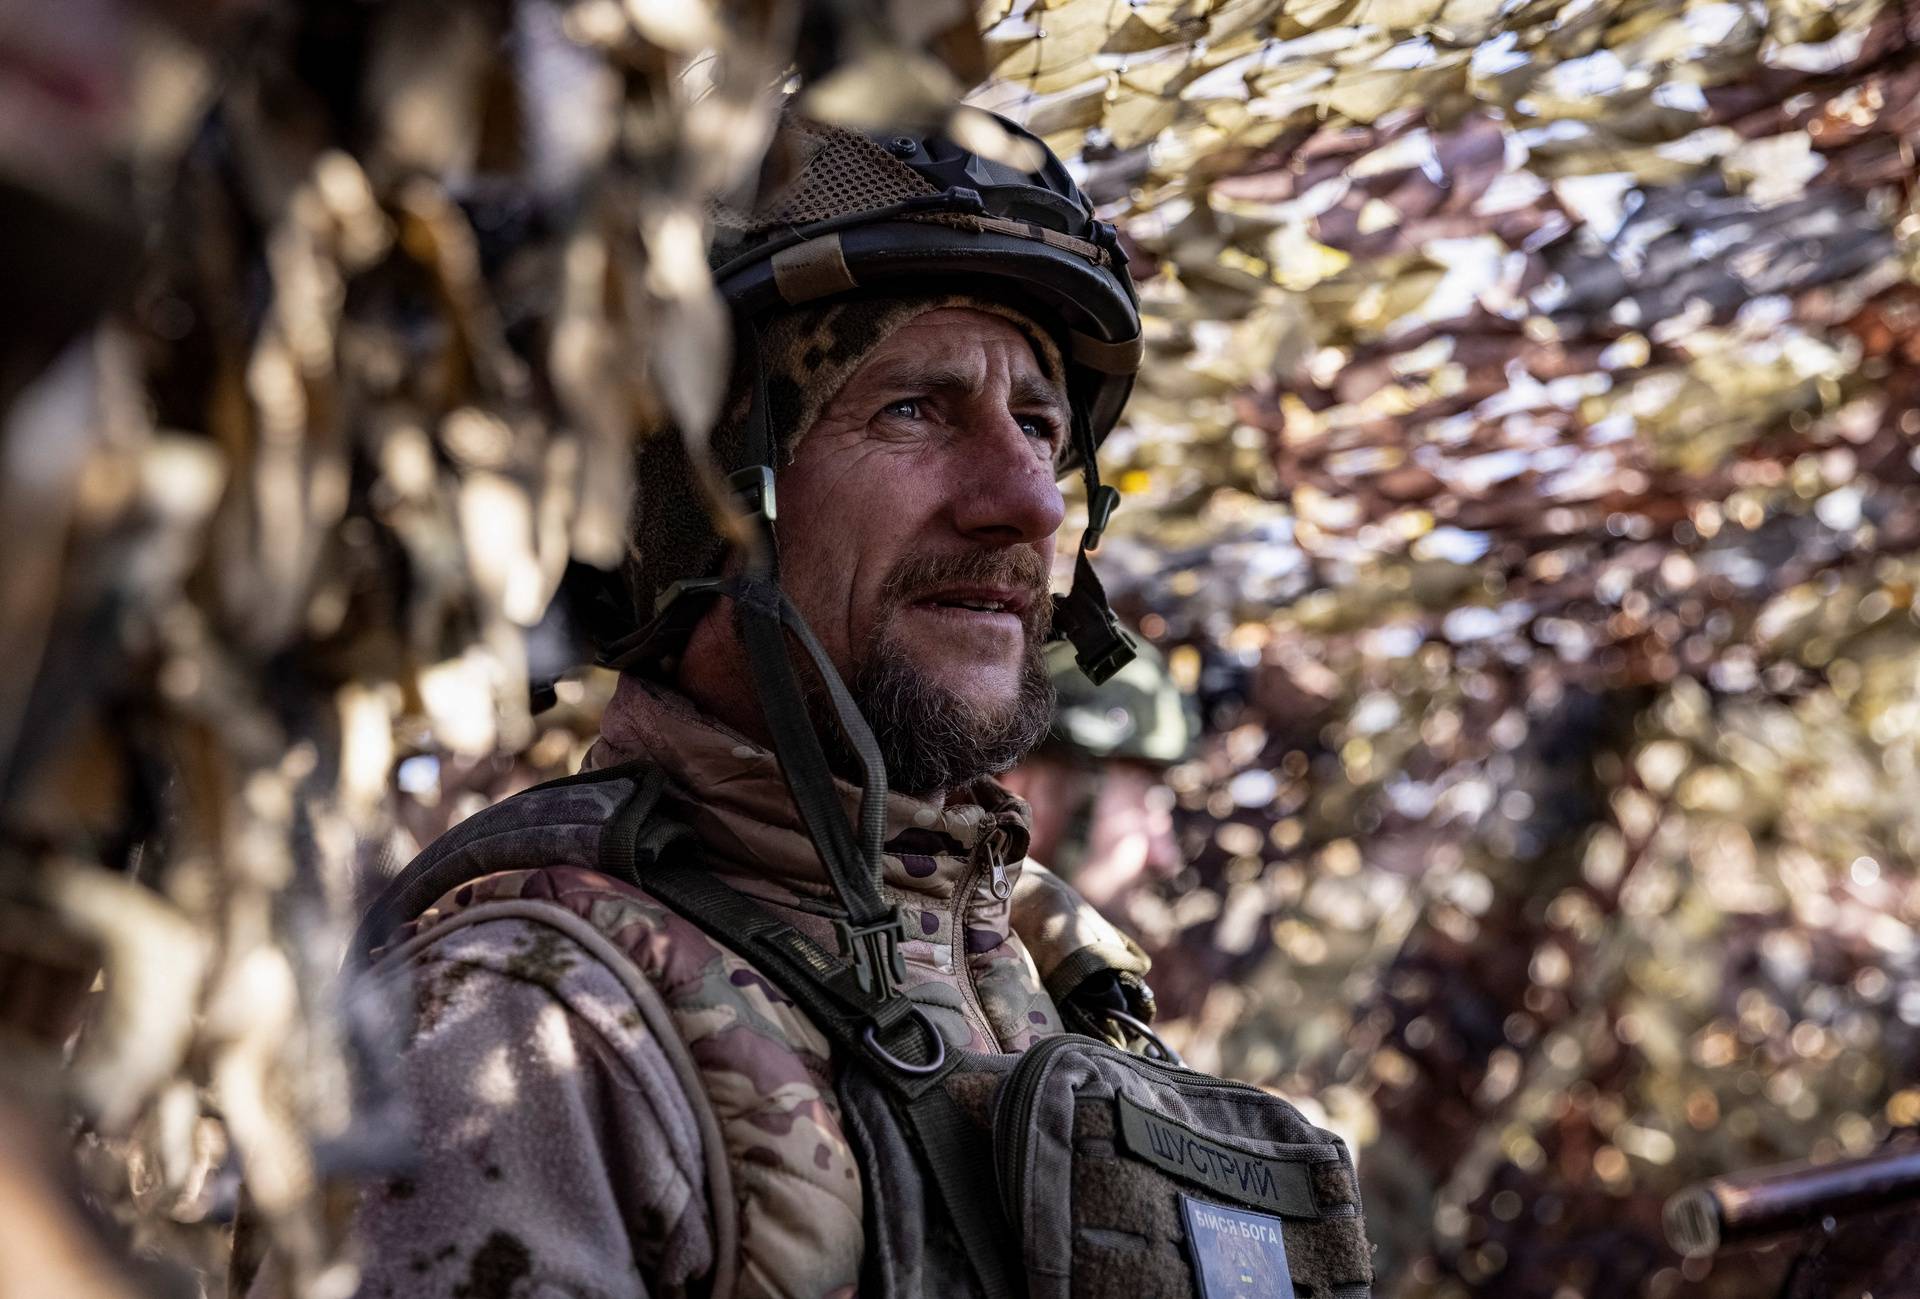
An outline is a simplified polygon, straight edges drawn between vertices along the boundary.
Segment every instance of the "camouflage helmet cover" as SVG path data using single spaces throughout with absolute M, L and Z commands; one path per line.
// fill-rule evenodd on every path
M 1026 172 L 965 150 L 942 135 L 897 134 L 881 141 L 849 129 L 819 124 L 789 112 L 782 119 L 772 153 L 785 161 L 786 180 L 743 208 L 716 205 L 710 257 L 718 290 L 740 316 L 751 319 L 836 298 L 961 293 L 1002 301 L 1047 326 L 1067 359 L 1069 395 L 1084 414 L 1091 445 L 1097 446 L 1119 417 L 1139 367 L 1143 348 L 1137 297 L 1116 232 L 1095 211 L 1058 159 L 1025 129 L 1001 119 L 1008 137 L 1040 158 L 1038 170 Z

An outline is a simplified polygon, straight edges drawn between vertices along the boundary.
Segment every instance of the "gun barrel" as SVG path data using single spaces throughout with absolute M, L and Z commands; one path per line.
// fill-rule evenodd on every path
M 1723 1175 L 1684 1189 L 1667 1201 L 1662 1218 L 1670 1244 L 1687 1256 L 1698 1257 L 1816 1226 L 1828 1219 L 1842 1218 L 1920 1199 L 1920 1145 L 1905 1144 L 1864 1156 L 1822 1164 L 1801 1164 Z

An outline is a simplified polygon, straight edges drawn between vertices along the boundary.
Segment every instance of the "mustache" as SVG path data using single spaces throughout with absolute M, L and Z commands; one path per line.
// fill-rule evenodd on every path
M 1052 603 L 1049 593 L 1050 570 L 1037 552 L 1024 546 L 993 550 L 981 549 L 945 555 L 910 555 L 896 564 L 883 581 L 879 601 L 888 612 L 953 585 L 975 584 L 1007 587 L 1027 594 L 1029 598 L 1021 618 L 1030 635 L 1043 638 L 1052 623 Z

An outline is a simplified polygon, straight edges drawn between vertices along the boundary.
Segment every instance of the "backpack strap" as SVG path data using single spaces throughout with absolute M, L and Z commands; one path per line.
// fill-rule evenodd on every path
M 361 919 L 346 953 L 349 968 L 363 968 L 397 931 L 454 889 L 495 872 L 525 867 L 536 858 L 543 865 L 569 865 L 593 869 L 633 885 L 638 883 L 633 852 L 646 839 L 647 821 L 657 807 L 667 779 L 657 767 L 637 761 L 568 776 L 536 785 L 472 815 L 428 846 L 389 882 Z
M 860 980 L 853 964 L 829 955 L 817 943 L 691 862 L 684 852 L 667 852 L 641 868 L 644 889 L 749 961 L 794 1001 L 847 1056 L 880 1080 L 907 1128 L 953 1222 L 985 1299 L 1011 1299 L 1020 1293 L 1001 1245 L 1008 1237 L 990 1151 L 942 1083 L 963 1061 L 905 995 L 888 996 Z M 660 840 L 663 849 L 692 841 L 691 832 Z

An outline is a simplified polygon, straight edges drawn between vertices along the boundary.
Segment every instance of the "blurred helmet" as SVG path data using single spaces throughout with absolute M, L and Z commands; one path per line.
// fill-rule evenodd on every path
M 1136 638 L 1136 657 L 1104 683 L 1095 685 L 1077 670 L 1070 652 L 1060 643 L 1048 647 L 1048 666 L 1059 696 L 1049 741 L 1095 761 L 1132 760 L 1166 768 L 1190 757 L 1198 729 L 1189 698 L 1174 681 L 1160 652 L 1143 639 Z

